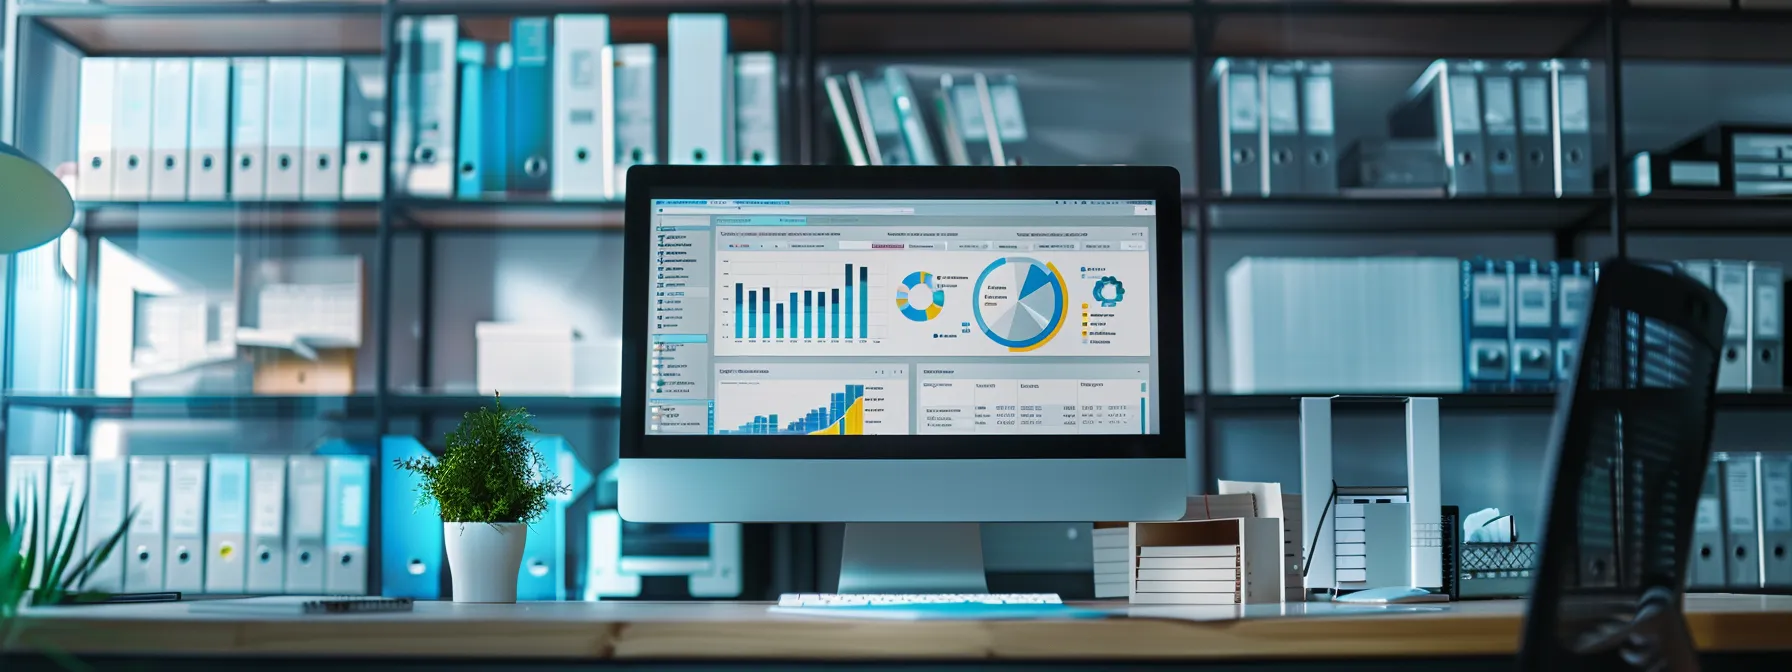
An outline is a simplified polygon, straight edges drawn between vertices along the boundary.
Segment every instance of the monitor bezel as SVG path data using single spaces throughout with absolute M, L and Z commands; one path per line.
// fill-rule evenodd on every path
M 1021 167 L 635 166 L 628 170 L 624 241 L 624 297 L 621 412 L 619 455 L 624 459 L 1047 459 L 1181 458 L 1185 456 L 1182 249 L 1183 220 L 1180 174 L 1170 167 Z M 646 389 L 651 261 L 651 201 L 666 198 L 907 198 L 1149 200 L 1156 201 L 1158 391 L 1158 433 L 1137 435 L 894 435 L 831 437 L 668 435 L 646 433 Z

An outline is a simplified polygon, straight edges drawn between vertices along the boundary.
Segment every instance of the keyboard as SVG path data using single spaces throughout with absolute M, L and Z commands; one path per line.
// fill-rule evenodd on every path
M 1044 593 L 1018 593 L 1014 594 L 784 594 L 780 596 L 778 607 L 848 607 L 896 605 L 955 604 L 1063 604 L 1058 594 Z

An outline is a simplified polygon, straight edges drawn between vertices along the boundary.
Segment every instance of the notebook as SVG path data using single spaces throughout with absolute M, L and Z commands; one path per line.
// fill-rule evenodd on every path
M 250 598 L 194 601 L 188 605 L 188 613 L 240 615 L 321 615 L 408 612 L 414 607 L 410 598 L 391 598 L 336 596 L 267 596 Z

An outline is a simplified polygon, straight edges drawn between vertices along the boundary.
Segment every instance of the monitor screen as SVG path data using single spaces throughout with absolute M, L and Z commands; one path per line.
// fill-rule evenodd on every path
M 651 201 L 651 293 L 647 323 L 646 408 L 647 435 L 753 436 L 1158 434 L 1160 391 L 1156 277 L 1159 260 L 1156 201 L 1150 200 L 940 199 L 655 199 Z

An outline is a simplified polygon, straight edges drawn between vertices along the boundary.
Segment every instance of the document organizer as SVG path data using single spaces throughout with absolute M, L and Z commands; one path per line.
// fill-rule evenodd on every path
M 1217 520 L 1130 524 L 1130 551 L 1128 555 L 1129 599 L 1133 604 L 1258 604 L 1282 602 L 1285 591 L 1281 562 L 1283 540 L 1280 520 L 1269 518 L 1234 518 Z

